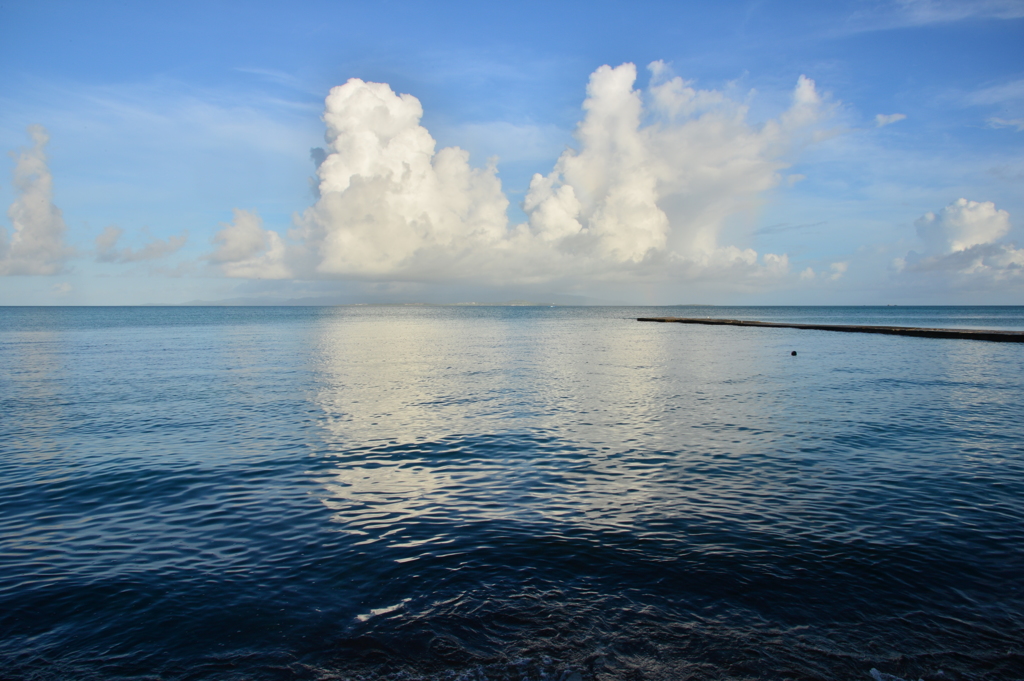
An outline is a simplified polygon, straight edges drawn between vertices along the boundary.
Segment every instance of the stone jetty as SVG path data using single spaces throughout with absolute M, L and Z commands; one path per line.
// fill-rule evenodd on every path
M 753 321 L 713 318 L 649 317 L 641 317 L 637 321 L 650 322 L 735 326 L 747 326 L 767 328 L 786 328 L 810 330 L 911 336 L 931 338 L 941 338 L 1024 343 L 1024 331 L 1014 331 L 963 329 L 949 329 L 910 327 L 825 324 L 809 324 Z

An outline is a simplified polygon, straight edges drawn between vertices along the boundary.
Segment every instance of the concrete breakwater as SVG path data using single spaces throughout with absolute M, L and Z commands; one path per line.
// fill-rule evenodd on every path
M 914 327 L 880 326 L 827 324 L 811 324 L 768 322 L 710 318 L 642 317 L 636 321 L 671 323 L 782 328 L 846 332 L 912 336 L 932 338 L 943 338 L 1024 343 L 1024 332 L 1018 331 L 928 328 Z

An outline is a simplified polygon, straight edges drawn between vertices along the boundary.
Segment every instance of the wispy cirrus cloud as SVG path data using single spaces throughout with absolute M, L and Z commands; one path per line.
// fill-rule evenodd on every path
M 996 105 L 1008 102 L 1024 100 L 1024 78 L 1013 81 L 985 87 L 977 90 L 966 95 L 966 103 L 972 105 Z
M 991 128 L 1013 128 L 1018 132 L 1024 132 L 1024 118 L 1012 119 L 1005 119 L 997 117 L 992 117 L 987 120 L 987 122 Z
M 906 119 L 906 115 L 899 113 L 895 113 L 893 114 L 879 114 L 875 116 L 875 123 L 876 127 L 884 127 Z
M 988 109 L 992 114 L 985 119 L 985 124 L 991 128 L 1016 128 L 1019 132 L 1024 125 L 1024 118 L 1020 118 L 1024 110 L 1024 78 L 1007 81 L 987 84 L 972 90 L 950 90 L 942 97 L 943 101 L 958 107 Z
M 968 20 L 1010 20 L 1024 17 L 1024 1 L 1020 0 L 890 0 L 879 2 L 869 2 L 851 15 L 847 26 L 856 31 L 885 30 L 926 25 L 950 23 Z
M 164 239 L 154 238 L 137 250 L 130 247 L 117 248 L 117 243 L 125 231 L 115 226 L 109 226 L 95 239 L 96 249 L 96 261 L 106 263 L 129 263 L 157 259 L 173 254 L 182 248 L 187 241 L 187 232 Z

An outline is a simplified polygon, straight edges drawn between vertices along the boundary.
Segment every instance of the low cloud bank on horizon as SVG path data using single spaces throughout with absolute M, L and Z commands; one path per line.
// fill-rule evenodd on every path
M 204 271 L 239 279 L 532 286 L 556 283 L 565 288 L 588 283 L 700 282 L 748 292 L 783 284 L 809 286 L 841 279 L 851 267 L 847 260 L 792 272 L 788 253 L 765 253 L 721 242 L 731 227 L 749 220 L 769 190 L 801 181 L 802 175 L 785 173 L 800 152 L 843 131 L 828 124 L 839 104 L 820 94 L 811 79 L 800 75 L 786 111 L 758 126 L 748 122 L 749 106 L 715 90 L 697 90 L 659 61 L 649 65 L 651 80 L 647 90 L 637 90 L 635 65 L 601 66 L 590 77 L 574 149 L 566 149 L 547 173 L 535 173 L 522 205 L 527 221 L 511 225 L 495 159 L 480 168 L 470 166 L 468 152 L 454 146 L 437 149 L 435 139 L 421 123 L 423 108 L 416 96 L 395 93 L 389 85 L 353 79 L 332 89 L 325 102 L 326 149 L 314 150 L 319 158 L 316 203 L 294 217 L 287 232 L 266 228 L 257 212 L 235 206 L 233 222 L 221 226 L 203 260 Z M 1024 250 L 1000 241 L 1010 232 L 1010 215 L 993 204 L 960 198 L 915 222 L 922 247 L 892 261 L 890 276 L 998 282 L 1023 278 Z M 54 275 L 66 272 L 68 260 L 84 255 L 66 244 L 67 226 L 53 199 L 53 181 L 44 151 L 49 137 L 41 126 L 28 129 L 34 145 L 18 153 L 13 181 L 18 195 L 8 211 L 13 232 L 0 228 L 0 275 Z M 170 256 L 186 244 L 187 233 L 151 241 L 139 249 L 116 248 L 123 231 L 110 225 L 96 239 L 96 262 L 130 263 Z M 904 120 L 904 114 L 877 115 L 878 128 Z

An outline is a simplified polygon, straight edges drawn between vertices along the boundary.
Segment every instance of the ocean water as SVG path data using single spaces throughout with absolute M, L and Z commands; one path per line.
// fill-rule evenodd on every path
M 1024 308 L 677 308 L 346 307 L 338 308 L 0 308 L 0 679 L 514 679 L 574 681 L 620 679 L 971 679 L 1024 679 L 1024 344 L 771 329 L 637 323 L 637 316 L 716 316 L 746 319 L 1024 329 Z

